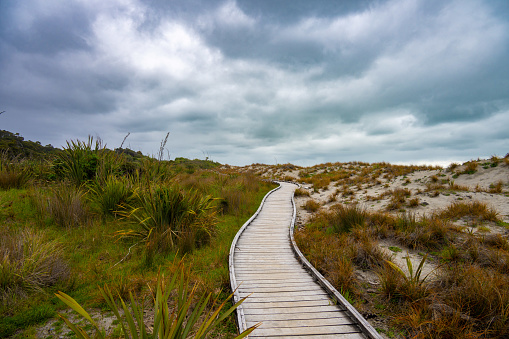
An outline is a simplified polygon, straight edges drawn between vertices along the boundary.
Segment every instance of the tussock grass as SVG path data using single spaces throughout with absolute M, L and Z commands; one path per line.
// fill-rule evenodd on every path
M 467 217 L 474 219 L 478 221 L 491 221 L 495 222 L 500 219 L 498 219 L 498 212 L 492 208 L 491 208 L 485 203 L 478 201 L 474 201 L 470 202 L 455 202 L 450 205 L 438 215 L 442 218 L 453 219 L 457 219 Z
M 70 228 L 89 225 L 92 221 L 93 217 L 89 207 L 87 206 L 84 191 L 73 186 L 63 183 L 50 188 L 47 193 L 39 190 L 32 190 L 31 195 L 32 202 L 39 214 L 39 220 L 50 219 L 57 225 L 64 228 Z
M 31 172 L 25 161 L 17 159 L 12 159 L 8 157 L 6 152 L 2 152 L 4 153 L 0 153 L 0 189 L 7 190 L 13 188 L 17 188 L 17 189 L 25 187 L 28 183 L 31 177 Z
M 310 195 L 309 191 L 303 188 L 300 188 L 300 187 L 296 189 L 294 193 L 295 197 L 304 196 L 310 196 Z
M 303 206 L 303 208 L 309 212 L 316 212 L 321 206 L 318 202 L 312 199 L 311 199 L 307 201 L 306 202 Z
M 131 203 L 131 199 L 134 192 L 134 186 L 128 178 L 122 177 L 109 176 L 103 184 L 97 182 L 91 185 L 88 197 L 97 210 L 104 215 L 116 215 L 121 208 L 121 206 Z
M 324 213 L 318 217 L 322 218 L 335 233 L 343 233 L 350 232 L 354 227 L 359 226 L 363 226 L 365 222 L 366 216 L 366 212 L 361 207 L 356 204 L 349 205 L 337 204 L 332 206 L 328 212 L 324 212 Z
M 30 292 L 37 291 L 41 291 L 43 287 L 54 285 L 57 282 L 66 279 L 69 273 L 68 267 L 62 258 L 63 248 L 57 241 L 47 241 L 44 233 L 36 231 L 26 228 L 15 231 L 8 228 L 5 228 L 0 231 L 0 302 L 4 304 L 10 304 L 15 296 L 22 297 L 26 297 Z

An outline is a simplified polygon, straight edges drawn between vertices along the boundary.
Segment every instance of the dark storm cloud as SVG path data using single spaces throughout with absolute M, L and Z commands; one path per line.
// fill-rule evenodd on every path
M 299 164 L 350 160 L 412 162 L 457 160 L 504 153 L 509 137 L 503 127 L 509 125 L 509 54 L 508 3 L 504 1 L 459 0 L 439 1 L 409 0 L 368 1 L 306 1 L 190 0 L 186 1 L 92 0 L 54 1 L 31 0 L 22 2 L 6 1 L 0 3 L 0 109 L 8 112 L 0 117 L 0 128 L 22 133 L 27 138 L 60 146 L 68 139 L 98 134 L 113 147 L 130 131 L 129 146 L 155 155 L 161 138 L 169 131 L 172 156 L 202 157 L 207 153 L 215 160 L 235 164 L 258 162 L 295 162 Z

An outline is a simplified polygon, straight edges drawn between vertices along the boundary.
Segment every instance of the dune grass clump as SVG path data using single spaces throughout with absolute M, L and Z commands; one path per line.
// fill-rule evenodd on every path
M 486 203 L 478 201 L 473 201 L 471 202 L 454 202 L 439 214 L 440 218 L 454 219 L 458 219 L 466 217 L 479 221 L 491 221 L 495 222 L 499 220 L 498 217 L 498 212 L 492 208 L 488 207 Z
M 313 199 L 309 199 L 311 200 L 307 200 L 305 204 L 303 205 L 303 209 L 304 209 L 309 212 L 316 212 L 321 206 L 318 202 Z
M 310 195 L 309 191 L 303 188 L 300 187 L 295 190 L 294 195 L 295 197 L 306 196 L 310 196 Z
M 367 214 L 365 210 L 356 204 L 349 205 L 337 204 L 332 206 L 328 214 L 323 215 L 327 221 L 329 225 L 335 233 L 345 233 L 349 232 L 356 226 L 363 226 L 365 222 Z
M 473 174 L 477 172 L 478 163 L 477 162 L 472 160 L 463 164 L 465 167 L 463 171 L 462 170 L 462 174 Z
M 411 196 L 411 191 L 406 188 L 404 189 L 398 188 L 391 191 L 391 197 L 389 202 L 386 208 L 389 211 L 401 209 L 407 198 Z

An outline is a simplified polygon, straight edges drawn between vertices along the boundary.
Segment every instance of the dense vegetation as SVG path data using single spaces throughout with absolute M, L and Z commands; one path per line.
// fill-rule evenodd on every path
M 141 304 L 151 299 L 165 277 L 180 276 L 179 290 L 193 301 L 183 310 L 192 310 L 195 305 L 204 305 L 205 310 L 217 308 L 212 304 L 224 302 L 229 295 L 228 256 L 230 243 L 238 229 L 256 209 L 262 198 L 274 185 L 260 180 L 249 173 L 237 173 L 230 169 L 221 169 L 219 164 L 208 160 L 192 160 L 181 158 L 170 161 L 148 157 L 127 149 L 109 150 L 98 140 L 90 138 L 86 141 L 72 140 L 62 149 L 25 141 L 19 136 L 2 130 L 0 141 L 3 148 L 0 161 L 0 336 L 34 336 L 37 326 L 67 308 L 54 293 L 61 291 L 89 309 L 101 312 L 110 302 L 103 292 L 110 291 L 114 299 L 128 300 L 131 292 Z M 232 334 L 236 331 L 232 316 L 216 326 L 212 335 Z M 52 336 L 63 335 L 63 320 L 54 322 Z M 107 332 L 115 336 L 123 334 L 120 322 Z M 209 294 L 210 298 L 199 304 L 199 297 Z M 93 326 L 82 324 L 85 330 L 95 331 Z M 183 282 L 190 290 L 182 289 Z M 174 305 L 183 305 L 181 300 Z

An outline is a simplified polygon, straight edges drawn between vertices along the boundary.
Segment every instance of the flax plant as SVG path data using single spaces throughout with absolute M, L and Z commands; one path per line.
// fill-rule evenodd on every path
M 156 291 L 153 291 L 154 317 L 151 333 L 148 330 L 145 322 L 143 303 L 136 301 L 135 297 L 130 292 L 130 306 L 120 297 L 120 307 L 116 304 L 114 296 L 107 287 L 99 289 L 108 306 L 118 319 L 124 338 L 142 339 L 155 338 L 167 339 L 176 338 L 204 338 L 234 311 L 246 298 L 242 299 L 226 311 L 221 313 L 227 302 L 231 299 L 232 295 L 222 303 L 217 306 L 217 300 L 212 301 L 215 309 L 211 310 L 206 309 L 212 295 L 210 294 L 196 298 L 196 285 L 189 290 L 189 280 L 184 278 L 184 270 L 181 263 L 179 272 L 173 276 L 168 285 L 163 275 L 158 274 Z M 73 323 L 64 315 L 59 315 L 79 339 L 99 338 L 104 339 L 108 337 L 104 329 L 100 328 L 96 321 L 72 298 L 63 292 L 58 292 L 56 296 L 89 322 L 93 326 L 95 334 L 89 333 L 82 327 Z M 234 338 L 244 338 L 258 326 L 253 326 Z M 175 305 L 172 309 L 169 305 L 171 297 L 176 291 Z M 124 316 L 120 316 L 123 310 Z
M 213 203 L 214 199 L 208 195 L 203 195 L 195 191 L 186 191 L 174 184 L 170 186 L 156 185 L 135 191 L 133 205 L 125 206 L 126 211 L 123 215 L 134 221 L 140 227 L 136 230 L 121 231 L 119 235 L 126 237 L 133 237 L 145 242 L 149 251 L 163 251 L 174 248 L 178 245 L 183 245 L 191 241 L 191 249 L 196 245 L 200 246 L 208 242 L 213 232 L 216 221 Z

